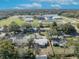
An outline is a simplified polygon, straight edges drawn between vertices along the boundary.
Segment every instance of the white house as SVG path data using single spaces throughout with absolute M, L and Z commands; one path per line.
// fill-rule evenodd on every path
M 49 28 L 40 28 L 41 33 L 43 31 L 49 31 L 51 29 Z
M 36 59 L 47 59 L 47 55 L 36 55 Z
M 47 45 L 48 41 L 47 39 L 35 39 L 35 41 L 34 39 L 35 43 L 39 45 L 39 46 L 43 46 Z
M 34 37 L 31 35 L 26 35 L 22 36 L 22 34 L 20 35 L 11 37 L 9 38 L 13 41 L 11 42 L 18 44 L 16 45 L 20 45 L 28 43 L 28 41 L 31 37 L 32 38 Z
M 47 14 L 49 15 L 44 15 L 42 16 L 46 18 L 45 19 L 49 21 L 52 20 L 52 21 L 57 19 L 61 19 L 63 18 L 56 14 Z
M 48 45 L 48 39 L 44 36 L 39 37 L 41 36 L 37 37 L 34 39 L 35 44 L 36 44 L 41 47 L 44 47 Z
M 29 15 L 25 15 L 21 16 L 18 17 L 20 17 L 26 21 L 29 21 L 27 22 L 32 21 L 34 20 L 33 17 L 35 16 Z
M 6 33 L 0 33 L 0 38 L 1 38 L 5 37 Z
M 2 27 L 0 27 L 0 32 L 2 32 L 4 28 Z

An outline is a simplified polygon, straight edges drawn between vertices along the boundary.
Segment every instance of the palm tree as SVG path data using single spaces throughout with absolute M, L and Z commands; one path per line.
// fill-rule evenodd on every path
M 52 49 L 53 56 L 55 56 L 55 54 L 53 46 L 51 42 L 52 36 L 48 33 L 50 33 L 48 30 L 46 37 L 47 35 L 47 37 L 49 41 L 49 43 Z
M 51 25 L 50 23 L 50 31 L 47 31 L 47 35 L 46 35 L 49 41 L 49 43 L 52 49 L 53 56 L 55 57 L 55 54 L 53 46 L 51 42 L 52 36 L 52 35 L 56 35 L 57 33 L 57 29 L 56 31 L 57 25 L 56 21 L 55 23 L 54 21 Z

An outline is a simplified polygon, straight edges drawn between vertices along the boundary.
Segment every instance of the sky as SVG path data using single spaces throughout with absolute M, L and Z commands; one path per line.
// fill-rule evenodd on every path
M 0 9 L 79 9 L 79 0 L 0 0 Z

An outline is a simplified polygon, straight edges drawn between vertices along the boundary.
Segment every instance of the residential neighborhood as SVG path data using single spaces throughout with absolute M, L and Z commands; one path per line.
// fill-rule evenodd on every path
M 0 59 L 79 59 L 79 0 L 0 0 Z
M 78 27 L 79 25 L 78 21 L 79 22 L 76 18 L 71 18 L 63 16 L 56 14 L 47 14 L 43 15 L 17 15 L 9 17 L 6 19 L 1 19 L 0 21 L 0 48 L 6 49 L 9 49 L 7 45 L 13 44 L 10 46 L 9 47 L 13 46 L 15 50 L 16 53 L 15 54 L 13 53 L 14 56 L 17 53 L 18 56 L 12 57 L 10 58 L 21 59 L 77 59 L 78 57 L 78 53 L 75 47 L 77 47 L 78 50 L 78 43 L 79 45 L 78 41 L 79 35 L 78 29 L 79 29 Z M 7 52 L 5 52 L 6 54 L 5 58 L 9 58 L 9 55 L 8 57 Z M 2 46 L 5 45 L 7 46 L 4 47 Z M 3 45 L 1 43 L 4 42 L 6 43 L 3 43 Z M 6 51 L 5 49 L 3 52 Z M 0 57 L 0 58 L 4 58 L 2 57 Z M 10 50 L 6 50 L 8 51 Z

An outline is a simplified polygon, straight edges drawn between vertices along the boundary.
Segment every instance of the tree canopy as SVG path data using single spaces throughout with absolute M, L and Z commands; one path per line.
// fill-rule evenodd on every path
M 0 40 L 0 56 L 4 59 L 16 59 L 16 58 L 17 54 L 16 56 L 17 52 L 17 51 L 14 46 L 10 40 Z
M 11 25 L 10 23 L 8 27 L 9 31 L 14 31 L 15 32 L 19 31 L 20 27 L 16 22 L 11 22 Z

